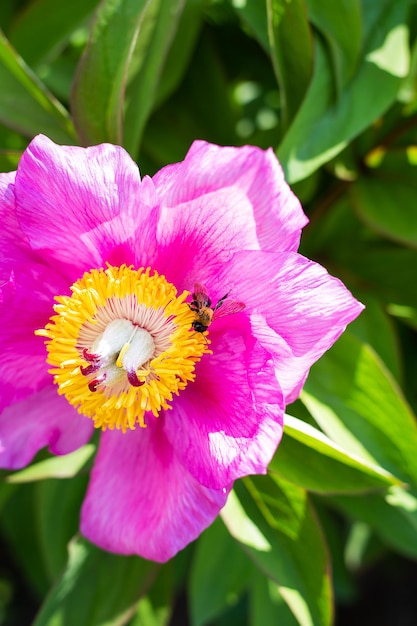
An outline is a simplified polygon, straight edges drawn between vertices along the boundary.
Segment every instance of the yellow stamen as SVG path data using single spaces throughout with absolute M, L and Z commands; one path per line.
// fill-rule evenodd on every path
M 124 265 L 118 268 L 113 266 L 88 272 L 71 287 L 72 296 L 56 296 L 55 313 L 44 329 L 37 330 L 36 334 L 47 338 L 48 362 L 59 392 L 81 413 L 91 418 L 98 429 L 120 429 L 124 432 L 139 425 L 145 427 L 147 414 L 157 417 L 161 411 L 169 409 L 171 400 L 194 379 L 195 364 L 209 351 L 202 333 L 190 331 L 195 315 L 186 303 L 188 291 L 178 295 L 174 286 L 156 272 L 152 273 L 149 268 L 136 270 Z

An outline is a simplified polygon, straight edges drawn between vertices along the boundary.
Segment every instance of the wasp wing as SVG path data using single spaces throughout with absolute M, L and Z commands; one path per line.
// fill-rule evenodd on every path
M 213 314 L 212 321 L 213 321 L 222 317 L 240 312 L 245 308 L 245 304 L 242 302 L 231 300 L 225 300 L 219 308 L 215 309 Z

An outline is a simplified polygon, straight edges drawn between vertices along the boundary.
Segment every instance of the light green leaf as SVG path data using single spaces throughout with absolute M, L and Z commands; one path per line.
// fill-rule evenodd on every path
M 278 585 L 279 592 L 296 618 L 300 626 L 321 626 L 330 625 L 332 621 L 332 607 L 327 552 L 320 529 L 305 491 L 277 477 L 264 476 L 244 479 L 235 484 L 235 489 L 221 513 L 222 518 L 231 534 L 242 546 L 260 570 Z
M 140 598 L 146 591 L 155 576 L 159 565 L 136 557 L 126 557 L 104 552 L 80 538 L 70 542 L 68 564 L 60 579 L 54 587 L 43 605 L 35 621 L 33 626 L 63 626 L 70 623 L 79 626 L 104 626 L 104 624 L 123 624 L 134 611 Z
M 306 177 L 337 154 L 357 135 L 377 118 L 395 101 L 401 80 L 408 73 L 409 59 L 408 38 L 406 21 L 409 0 L 399 0 L 394 3 L 387 0 L 378 3 L 374 10 L 378 12 L 379 18 L 373 22 L 369 35 L 365 24 L 364 29 L 366 37 L 363 49 L 363 54 L 355 75 L 338 98 L 334 99 L 333 67 L 320 40 L 316 38 L 315 53 L 315 66 L 311 83 L 303 103 L 293 123 L 277 150 L 278 156 L 285 170 L 288 182 L 295 182 Z M 378 98 L 370 98 L 370 93 L 378 93 Z M 370 20 L 365 11 L 364 18 Z
M 237 602 L 239 596 L 247 585 L 254 568 L 251 562 L 227 531 L 222 522 L 218 519 L 206 530 L 198 542 L 190 573 L 190 607 L 192 626 L 201 626 L 211 623 L 215 618 Z
M 306 9 L 304 0 L 267 0 L 268 30 L 272 62 L 280 88 L 281 110 L 281 125 L 286 129 L 292 121 L 301 104 L 312 76 L 313 60 L 313 48 L 312 37 L 307 19 Z
M 380 489 L 399 482 L 395 478 L 383 469 L 356 456 L 333 442 L 320 431 L 297 418 L 286 415 L 285 420 L 284 436 L 276 454 L 269 466 L 269 470 L 306 489 L 320 493 L 335 493 L 367 491 L 373 489 Z
M 0 122 L 24 135 L 31 137 L 39 133 L 44 133 L 57 142 L 73 144 L 76 138 L 72 123 L 67 112 L 61 104 L 50 94 L 42 83 L 15 52 L 0 30 L 0 81 L 1 87 L 0 110 Z
M 392 376 L 372 348 L 346 332 L 323 358 L 313 366 L 301 397 L 308 409 L 325 433 L 334 441 L 357 456 L 382 467 L 404 481 L 417 484 L 417 427 L 415 417 Z
M 14 483 L 30 482 L 52 478 L 70 478 L 76 475 L 86 463 L 96 450 L 94 444 L 88 444 L 71 453 L 63 456 L 56 456 L 34 464 L 20 471 L 12 473 L 6 478 L 7 482 Z

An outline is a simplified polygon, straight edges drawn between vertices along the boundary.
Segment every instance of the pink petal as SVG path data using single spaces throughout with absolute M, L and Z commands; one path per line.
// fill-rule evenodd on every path
M 202 141 L 195 141 L 183 162 L 167 166 L 158 172 L 153 178 L 162 205 L 171 207 L 201 198 L 207 194 L 227 188 L 232 192 L 244 193 L 253 208 L 256 225 L 256 234 L 261 248 L 275 250 L 294 250 L 298 248 L 301 230 L 308 220 L 304 214 L 300 204 L 284 180 L 282 170 L 272 150 L 263 151 L 256 147 L 248 146 L 237 148 L 212 145 Z
M 283 398 L 275 377 L 273 365 L 266 351 L 249 336 L 242 334 L 245 320 L 238 322 L 238 314 L 212 323 L 217 328 L 210 333 L 212 355 L 204 356 L 196 369 L 196 381 L 187 387 L 173 403 L 172 411 L 167 412 L 164 427 L 167 437 L 183 463 L 197 480 L 209 488 L 220 489 L 243 475 L 265 473 L 282 435 L 283 411 Z
M 15 176 L 15 172 L 7 173 L 0 173 L 0 220 L 1 224 L 0 235 L 0 248 L 1 252 L 0 261 L 0 287 L 9 280 L 10 274 L 10 266 L 18 263 L 27 262 L 34 258 L 34 257 L 21 230 L 16 216 L 14 186 Z
M 149 178 L 142 189 L 138 167 L 122 148 L 106 144 L 86 148 L 59 146 L 40 134 L 31 142 L 21 159 L 17 173 L 15 189 L 18 219 L 34 250 L 42 250 L 42 255 L 51 262 L 57 260 L 74 268 L 73 274 L 78 275 L 88 267 L 102 267 L 105 255 L 111 247 L 119 245 L 127 238 L 132 236 L 132 219 L 146 221 L 146 215 L 156 201 L 152 183 Z M 124 216 L 123 221 L 116 218 Z
M 89 439 L 93 430 L 92 421 L 80 415 L 63 397 L 58 395 L 56 388 L 51 384 L 32 396 L 5 409 L 0 415 L 0 466 L 9 469 L 16 469 L 26 466 L 40 449 L 48 445 L 50 450 L 54 454 L 66 454 L 73 451 L 86 443 Z
M 195 282 L 204 282 L 214 272 L 219 270 L 223 263 L 229 259 L 234 249 L 258 249 L 259 245 L 256 236 L 253 209 L 246 196 L 237 188 L 221 189 L 214 193 L 208 193 L 200 198 L 169 208 L 162 208 L 157 231 L 158 245 L 158 254 L 155 264 L 157 270 L 175 283 L 179 290 L 187 289 L 192 290 Z
M 237 253 L 216 279 L 222 285 L 228 280 L 238 287 L 238 296 L 246 305 L 245 313 L 250 315 L 254 333 L 261 343 L 274 357 L 277 369 L 278 380 L 288 402 L 294 399 L 299 391 L 311 365 L 327 350 L 331 347 L 344 330 L 347 324 L 357 317 L 364 308 L 337 278 L 331 277 L 323 267 L 295 253 L 248 252 Z
M 0 410 L 16 400 L 21 400 L 39 390 L 51 380 L 46 361 L 46 351 L 43 338 L 34 335 L 35 330 L 44 327 L 53 312 L 54 295 L 67 293 L 68 289 L 66 282 L 50 268 L 34 262 L 27 263 L 15 266 L 9 276 L 9 280 L 0 287 L 0 313 L 1 317 L 0 334 L 0 348 L 2 356 L 0 360 Z
M 178 461 L 162 430 L 160 421 L 165 417 L 160 416 L 159 421 L 153 422 L 145 429 L 138 429 L 124 434 L 119 431 L 108 431 L 103 434 L 81 515 L 81 531 L 91 541 L 104 549 L 121 554 L 137 554 L 145 558 L 161 562 L 166 561 L 192 541 L 213 521 L 225 503 L 230 485 L 223 491 L 209 490 L 199 484 Z

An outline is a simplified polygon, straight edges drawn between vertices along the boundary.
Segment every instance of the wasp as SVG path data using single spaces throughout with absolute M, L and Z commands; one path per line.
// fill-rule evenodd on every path
M 197 332 L 204 333 L 213 321 L 227 315 L 237 313 L 245 308 L 245 303 L 227 299 L 230 291 L 218 301 L 216 305 L 212 308 L 212 303 L 205 286 L 199 283 L 195 283 L 194 287 L 193 300 L 188 304 L 190 308 L 195 314 L 195 318 L 192 324 L 192 328 Z

